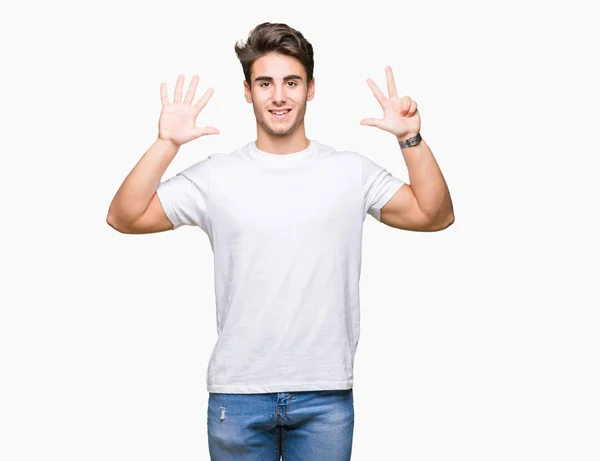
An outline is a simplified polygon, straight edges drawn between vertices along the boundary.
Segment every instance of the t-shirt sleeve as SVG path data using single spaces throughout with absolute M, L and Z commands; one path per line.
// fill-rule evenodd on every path
M 184 225 L 201 227 L 206 233 L 209 225 L 208 205 L 209 201 L 210 169 L 210 156 L 194 164 L 166 180 L 160 182 L 156 192 L 166 215 L 173 224 L 175 229 Z
M 394 176 L 383 167 L 376 163 L 366 156 L 359 154 L 361 167 L 362 188 L 364 200 L 364 217 L 368 213 L 380 222 L 380 210 L 405 183 L 405 182 Z

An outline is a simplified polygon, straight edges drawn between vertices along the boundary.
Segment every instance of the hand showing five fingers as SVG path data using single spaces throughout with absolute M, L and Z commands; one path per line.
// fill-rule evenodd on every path
M 401 140 L 415 135 L 420 132 L 421 122 L 420 115 L 417 109 L 417 103 L 408 96 L 401 98 L 398 95 L 391 67 L 386 67 L 386 76 L 389 99 L 384 95 L 375 83 L 371 79 L 367 79 L 367 82 L 384 112 L 384 118 L 368 118 L 361 120 L 360 125 L 374 126 L 391 133 Z
M 207 89 L 201 99 L 196 104 L 191 105 L 194 98 L 199 79 L 197 75 L 193 76 L 189 87 L 183 101 L 181 101 L 184 79 L 184 75 L 179 75 L 176 85 L 173 102 L 170 102 L 167 93 L 166 83 L 161 83 L 160 90 L 161 94 L 162 108 L 159 120 L 159 133 L 158 137 L 163 140 L 168 141 L 178 146 L 205 135 L 216 134 L 221 133 L 218 129 L 210 126 L 204 127 L 196 127 L 196 119 L 201 110 L 205 107 L 208 101 L 214 92 L 212 88 Z

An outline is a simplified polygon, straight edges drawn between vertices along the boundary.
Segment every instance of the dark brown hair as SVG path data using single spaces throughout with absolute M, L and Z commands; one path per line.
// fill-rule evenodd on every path
M 313 77 L 314 62 L 312 45 L 304 37 L 302 33 L 283 23 L 272 23 L 266 22 L 256 26 L 253 30 L 251 30 L 245 43 L 240 44 L 236 43 L 234 47 L 237 56 L 241 63 L 246 81 L 251 87 L 251 68 L 253 63 L 261 57 L 271 52 L 275 52 L 296 58 L 300 61 L 304 68 L 307 76 L 306 87 L 310 83 Z

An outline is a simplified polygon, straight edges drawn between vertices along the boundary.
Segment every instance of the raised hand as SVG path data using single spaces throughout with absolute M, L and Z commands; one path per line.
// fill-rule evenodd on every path
M 385 69 L 389 99 L 385 96 L 370 77 L 367 82 L 384 112 L 384 118 L 368 118 L 361 120 L 360 125 L 374 126 L 393 134 L 400 140 L 404 140 L 419 133 L 421 125 L 420 115 L 417 109 L 417 103 L 408 96 L 401 98 L 398 95 L 391 67 L 387 66 Z
M 162 108 L 159 120 L 159 139 L 168 141 L 178 146 L 205 135 L 216 134 L 221 133 L 218 129 L 210 126 L 204 127 L 196 127 L 196 119 L 201 110 L 205 107 L 208 101 L 214 92 L 212 88 L 207 89 L 203 96 L 195 105 L 191 105 L 194 98 L 199 79 L 197 75 L 193 76 L 183 102 L 181 101 L 184 78 L 184 75 L 179 75 L 176 85 L 173 102 L 170 102 L 167 93 L 166 83 L 161 83 L 160 90 L 161 94 Z

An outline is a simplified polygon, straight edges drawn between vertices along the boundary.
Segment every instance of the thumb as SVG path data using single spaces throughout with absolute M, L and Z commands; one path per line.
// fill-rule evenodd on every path
M 374 126 L 380 128 L 381 126 L 381 121 L 382 123 L 383 119 L 370 118 L 367 118 L 360 121 L 360 125 Z
M 199 137 L 201 136 L 215 134 L 220 134 L 220 132 L 217 128 L 209 126 L 205 127 L 196 128 L 195 135 Z

